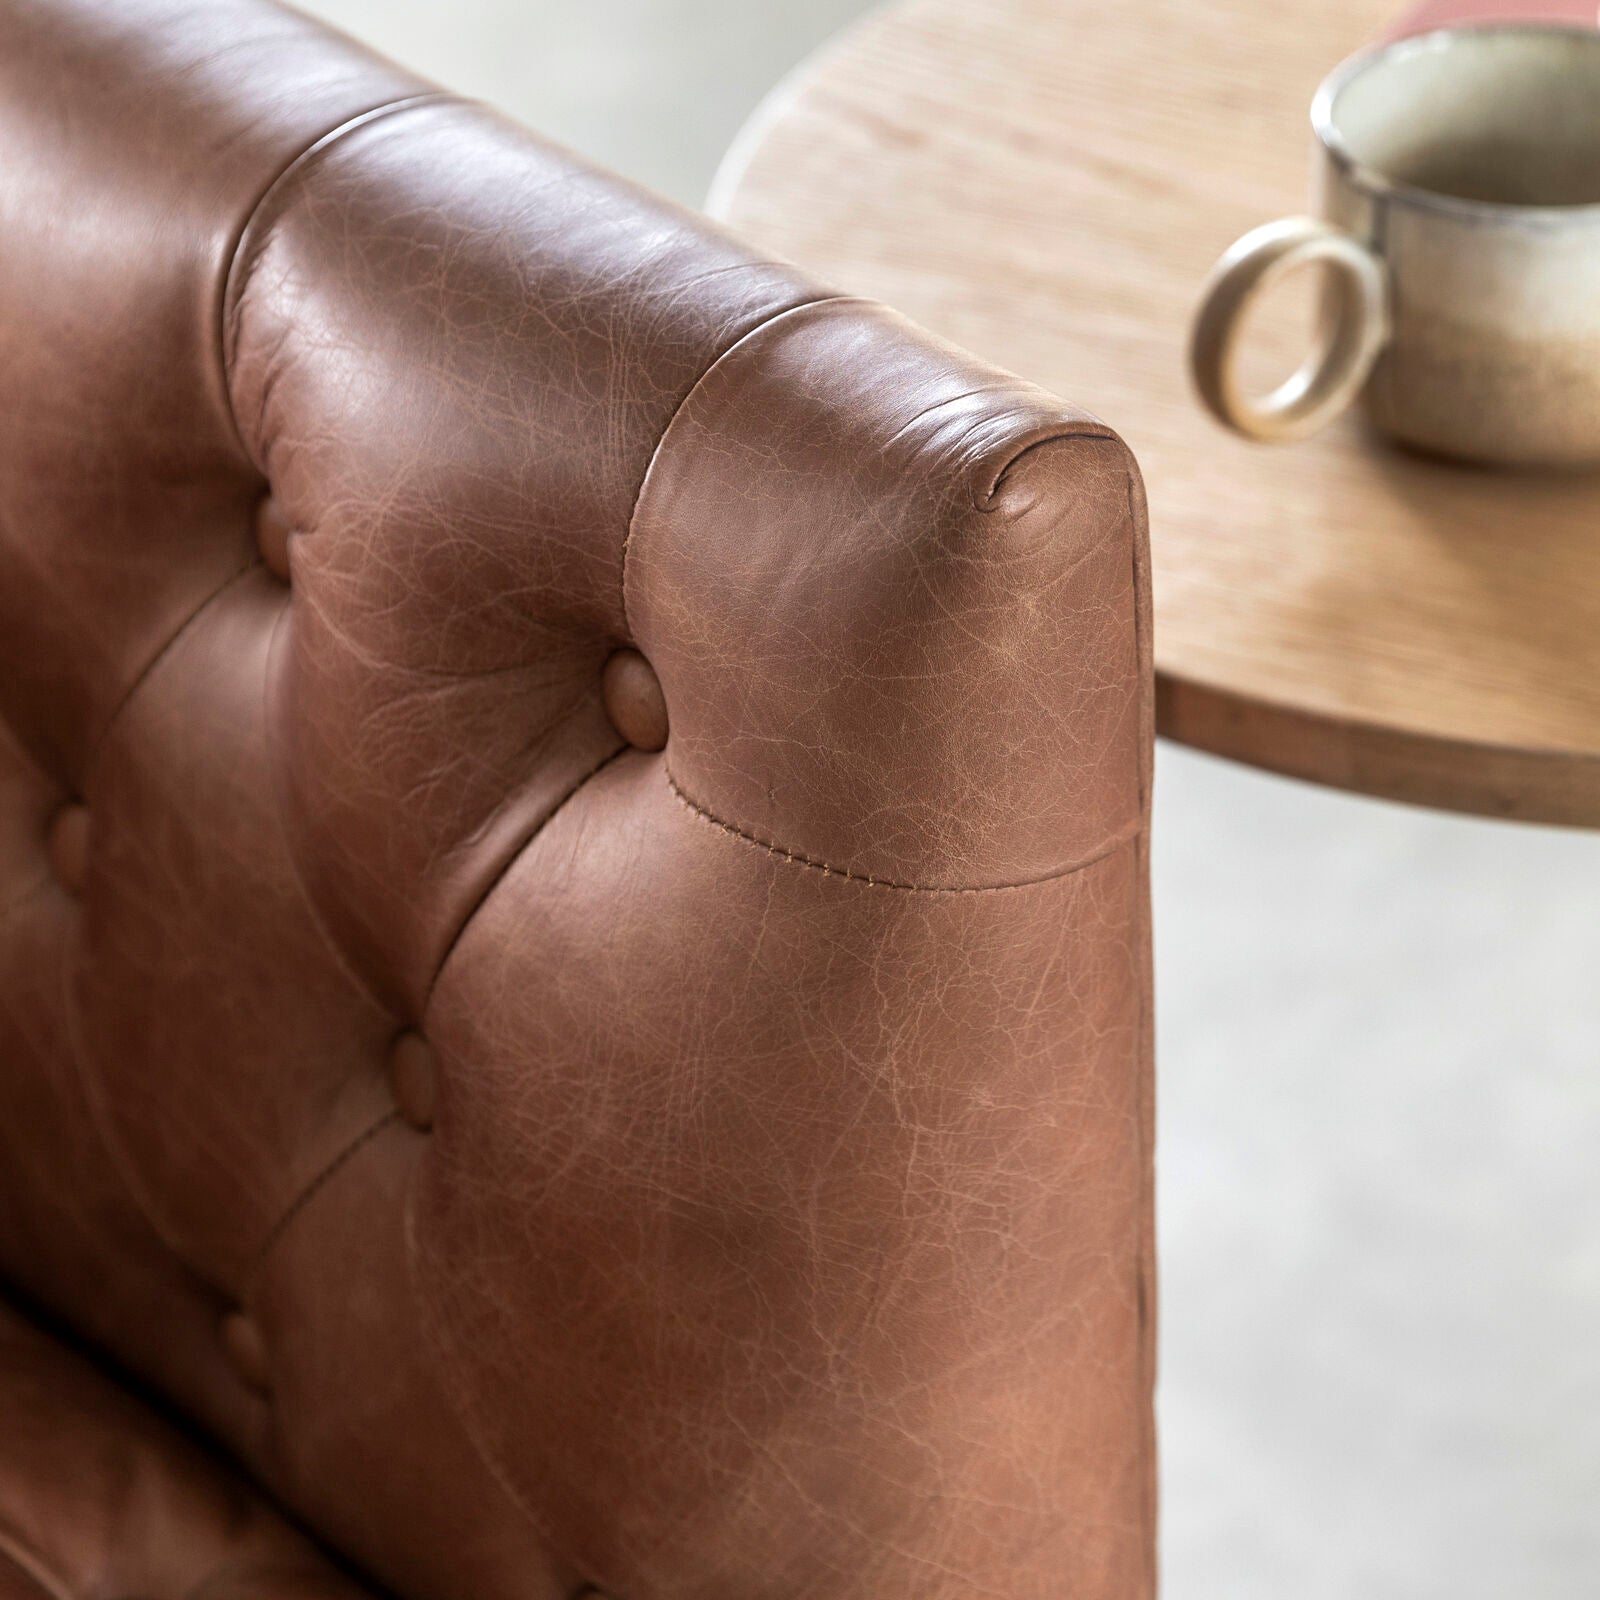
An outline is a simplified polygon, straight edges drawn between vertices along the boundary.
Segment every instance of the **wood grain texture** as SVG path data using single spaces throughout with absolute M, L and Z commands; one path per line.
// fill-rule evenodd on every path
M 1189 321 L 1208 268 L 1235 236 L 1266 219 L 1308 208 L 1310 96 L 1327 69 L 1394 22 L 1392 0 L 1147 0 L 1111 7 L 1075 0 L 914 0 L 868 18 L 778 89 L 730 153 L 710 205 L 744 233 L 851 290 L 883 298 L 942 334 L 1096 411 L 1124 434 L 1144 466 L 1151 499 L 1161 731 L 1181 742 L 1302 778 L 1414 803 L 1522 819 L 1600 826 L 1600 476 L 1520 477 L 1404 455 L 1349 419 L 1308 443 L 1264 447 L 1232 437 L 1201 412 L 1184 370 Z M 1260 328 L 1261 360 L 1280 372 L 1295 362 L 1306 330 L 1291 306 Z

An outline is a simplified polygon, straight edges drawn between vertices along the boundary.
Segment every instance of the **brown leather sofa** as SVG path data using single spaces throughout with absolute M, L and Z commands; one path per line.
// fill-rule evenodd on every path
M 1146 842 L 1151 725 L 1144 517 L 1134 463 L 1107 427 L 859 300 L 832 293 L 685 214 L 263 0 L 0 0 L 0 1283 L 0 1600 L 330 1600 L 382 1588 L 423 1600 L 833 1600 L 1136 1600 L 1152 1591 L 1150 1048 Z

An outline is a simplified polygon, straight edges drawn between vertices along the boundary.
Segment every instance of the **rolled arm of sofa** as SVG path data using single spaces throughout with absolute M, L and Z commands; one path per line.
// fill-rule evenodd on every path
M 1152 1586 L 1148 806 L 1151 700 L 1144 506 L 1128 449 L 1101 423 L 403 71 L 267 0 L 0 0 L 0 789 L 13 797 L 0 851 L 0 1272 L 168 1394 L 330 1542 L 412 1600 L 560 1600 L 587 1582 L 619 1600 L 1145 1600 Z

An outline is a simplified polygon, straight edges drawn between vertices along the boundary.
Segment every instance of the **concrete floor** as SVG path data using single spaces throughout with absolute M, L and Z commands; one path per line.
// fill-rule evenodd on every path
M 1158 774 L 1156 885 L 1160 1033 L 1165 1593 L 1171 1600 L 1594 1600 L 1600 1582 L 1600 837 L 1452 819 L 1324 793 L 1164 747 Z M 866 7 L 858 0 L 361 0 L 315 0 L 310 8 L 441 81 L 493 101 L 550 135 L 692 204 L 701 200 L 719 157 L 763 92 L 808 51 Z

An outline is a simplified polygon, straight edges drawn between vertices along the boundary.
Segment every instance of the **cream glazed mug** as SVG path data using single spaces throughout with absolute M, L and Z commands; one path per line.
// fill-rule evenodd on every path
M 1194 325 L 1189 360 L 1200 398 L 1218 419 L 1254 440 L 1293 440 L 1317 430 L 1358 398 L 1375 426 L 1410 446 L 1483 462 L 1527 467 L 1600 464 L 1600 30 L 1547 24 L 1448 28 L 1368 50 L 1333 71 L 1313 100 L 1319 217 L 1298 216 L 1265 225 L 1237 240 L 1214 268 Z M 1315 348 L 1299 371 L 1264 397 L 1246 394 L 1235 372 L 1245 310 L 1279 276 L 1306 263 L 1322 263 L 1327 271 Z

